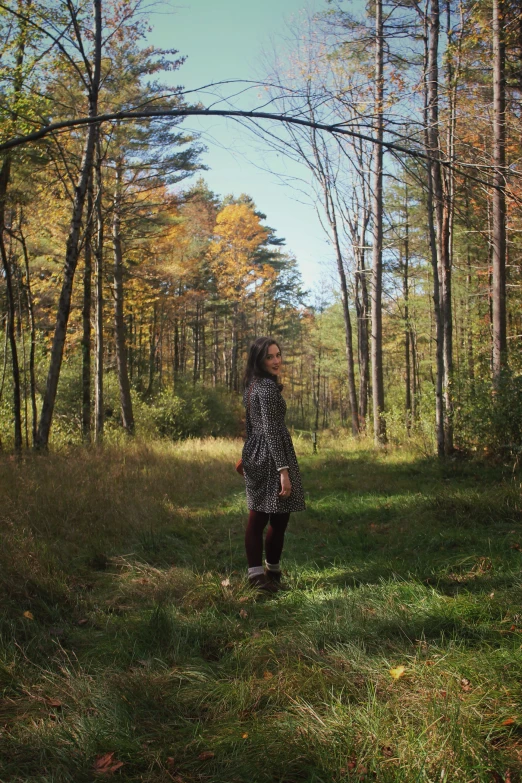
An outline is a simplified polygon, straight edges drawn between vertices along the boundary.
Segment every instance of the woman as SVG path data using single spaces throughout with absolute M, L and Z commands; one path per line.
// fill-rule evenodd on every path
M 286 406 L 277 377 L 282 363 L 281 351 L 277 343 L 269 337 L 258 337 L 251 346 L 244 376 L 244 397 L 247 435 L 242 455 L 249 516 L 245 537 L 249 581 L 254 588 L 271 592 L 282 589 L 280 564 L 285 532 L 291 512 L 305 510 L 304 496 L 298 464 L 290 435 L 285 425 Z M 263 565 L 263 531 L 270 521 L 265 540 L 265 569 Z

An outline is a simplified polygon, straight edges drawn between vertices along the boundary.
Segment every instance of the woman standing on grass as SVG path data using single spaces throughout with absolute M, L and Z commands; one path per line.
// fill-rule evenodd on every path
M 258 337 L 250 348 L 244 378 L 244 402 L 246 409 L 246 425 L 247 435 L 242 454 L 249 517 L 245 537 L 249 581 L 254 588 L 271 592 L 281 589 L 280 559 L 283 547 L 285 532 L 291 512 L 305 510 L 305 504 L 299 469 L 291 437 L 285 425 L 286 404 L 281 394 L 282 387 L 278 382 L 278 375 L 282 362 L 281 352 L 277 343 L 269 337 Z M 265 540 L 265 569 L 263 565 L 263 532 L 270 521 Z

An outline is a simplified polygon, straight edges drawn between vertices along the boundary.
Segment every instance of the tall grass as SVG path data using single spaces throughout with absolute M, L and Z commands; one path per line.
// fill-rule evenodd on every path
M 340 439 L 325 440 L 314 457 L 307 439 L 297 440 L 309 508 L 292 519 L 285 550 L 285 567 L 292 590 L 272 598 L 255 598 L 245 585 L 243 543 L 245 507 L 243 484 L 232 468 L 241 443 L 225 440 L 141 443 L 27 458 L 22 464 L 4 458 L 0 465 L 2 547 L 0 551 L 1 622 L 0 627 L 0 781 L 84 782 L 114 775 L 129 781 L 193 781 L 281 783 L 347 781 L 518 781 L 522 765 L 521 659 L 522 653 L 520 482 L 509 469 L 472 462 L 439 463 L 414 452 L 375 453 L 364 444 Z M 405 670 L 397 680 L 389 672 L 400 665 Z

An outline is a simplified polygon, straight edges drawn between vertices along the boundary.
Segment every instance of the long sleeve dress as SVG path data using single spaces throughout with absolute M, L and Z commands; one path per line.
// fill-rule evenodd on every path
M 242 456 L 248 509 L 268 513 L 281 513 L 305 510 L 305 502 L 300 473 L 291 437 L 285 424 L 286 404 L 275 381 L 267 377 L 254 379 L 244 393 L 244 403 L 247 410 L 246 417 L 247 438 L 244 444 Z M 287 497 L 279 497 L 281 487 L 279 469 L 288 467 L 293 492 Z

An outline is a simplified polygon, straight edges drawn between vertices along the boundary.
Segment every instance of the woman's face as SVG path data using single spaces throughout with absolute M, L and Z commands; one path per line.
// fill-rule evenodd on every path
M 273 375 L 277 375 L 281 366 L 282 362 L 281 352 L 279 348 L 276 344 L 272 344 L 268 349 L 267 355 L 264 361 L 264 369 Z

